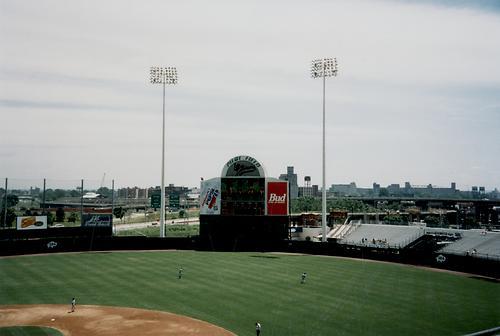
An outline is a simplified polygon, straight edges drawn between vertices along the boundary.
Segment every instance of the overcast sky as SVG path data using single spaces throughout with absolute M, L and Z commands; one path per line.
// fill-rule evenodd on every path
M 326 79 L 327 184 L 356 182 L 360 186 L 371 187 L 373 181 L 385 186 L 391 183 L 448 186 L 454 181 L 461 190 L 469 190 L 472 185 L 484 186 L 489 190 L 500 187 L 500 6 L 497 1 L 409 1 L 387 0 L 239 1 L 225 0 L 203 1 L 32 1 L 0 0 L 0 178 L 8 177 L 12 185 L 35 184 L 45 177 L 53 188 L 66 183 L 75 187 L 81 177 L 98 185 L 106 173 L 105 186 L 114 178 L 116 186 L 155 186 L 161 183 L 161 152 L 162 86 L 149 83 L 149 66 L 177 66 L 179 85 L 167 87 L 166 181 L 177 185 L 198 186 L 200 178 L 217 177 L 228 160 L 239 154 L 251 155 L 265 166 L 268 176 L 277 177 L 294 165 L 301 186 L 305 175 L 311 175 L 313 184 L 321 184 L 322 80 L 309 78 L 310 60 L 325 57 L 338 57 L 339 77 Z

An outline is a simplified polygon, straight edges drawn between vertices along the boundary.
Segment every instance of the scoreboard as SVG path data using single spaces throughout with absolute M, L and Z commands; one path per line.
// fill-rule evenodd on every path
M 203 247 L 209 249 L 221 249 L 226 250 L 264 248 L 264 246 L 273 246 L 278 242 L 288 237 L 289 216 L 289 189 L 288 182 L 265 176 L 264 167 L 256 160 L 249 156 L 235 156 L 225 164 L 219 177 L 201 181 L 200 204 L 200 241 Z
M 263 166 L 256 160 L 248 156 L 237 156 L 228 161 L 222 170 L 221 177 L 214 178 L 207 180 L 203 180 L 201 184 L 200 205 L 200 215 L 243 216 L 288 216 L 289 197 L 288 192 L 288 182 L 272 178 L 265 177 Z
M 221 178 L 221 215 L 247 215 L 260 216 L 265 214 L 265 178 Z

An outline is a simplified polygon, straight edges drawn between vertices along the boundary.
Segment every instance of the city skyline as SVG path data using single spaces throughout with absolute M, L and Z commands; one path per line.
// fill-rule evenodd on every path
M 70 3 L 56 0 L 44 2 L 0 0 L 0 126 L 0 179 L 9 178 L 13 183 L 46 178 L 75 187 L 82 178 L 98 187 L 106 173 L 106 187 L 113 178 L 117 188 L 124 186 L 160 186 L 162 90 L 148 82 L 150 66 L 177 66 L 180 84 L 166 89 L 166 184 L 199 186 L 200 177 L 209 178 L 219 176 L 225 162 L 236 155 L 250 155 L 262 163 L 268 176 L 277 177 L 293 165 L 302 183 L 304 175 L 311 176 L 315 185 L 321 183 L 321 82 L 309 77 L 310 62 L 316 58 L 337 57 L 339 66 L 338 77 L 328 79 L 326 85 L 326 185 L 355 182 L 360 186 L 404 184 L 449 186 L 454 181 L 460 191 L 483 185 L 488 191 L 500 187 L 500 95 L 500 45 L 500 5 L 494 1 L 428 1 L 380 0 L 289 2 L 282 1 L 234 3 L 228 0 L 166 4 L 160 1 L 100 2 Z
M 363 189 L 371 189 L 376 185 L 383 189 L 390 187 L 399 186 L 404 189 L 407 182 L 411 188 L 452 188 L 454 184 L 457 191 L 470 191 L 474 188 L 485 188 L 486 192 L 498 191 L 500 188 L 496 187 L 490 188 L 477 184 L 469 186 L 461 186 L 452 180 L 446 185 L 438 185 L 431 182 L 422 184 L 416 184 L 409 181 L 395 181 L 384 184 L 374 181 L 368 185 L 359 184 L 355 179 L 350 181 L 333 182 L 326 185 L 327 191 L 334 186 L 346 186 L 353 185 L 358 188 Z M 43 185 L 43 179 L 8 179 L 8 190 L 26 190 L 38 188 L 41 189 Z M 76 184 L 81 182 L 82 179 L 70 179 L 66 180 L 50 179 L 46 179 L 47 184 L 46 189 L 80 190 L 81 186 Z M 107 179 L 103 184 L 101 179 L 101 181 L 93 179 L 89 180 L 84 179 L 84 190 L 97 190 L 102 186 L 111 189 L 111 184 L 114 179 Z M 310 177 L 309 185 L 318 187 L 321 190 L 319 179 L 309 175 L 297 174 L 297 186 L 300 188 L 305 186 L 305 176 Z M 128 188 L 150 189 L 160 188 L 160 184 L 144 185 L 130 184 L 132 185 L 115 185 L 115 190 Z M 165 188 L 172 187 L 200 188 L 201 178 L 198 184 L 190 185 L 185 185 L 173 182 L 165 185 Z M 276 176 L 268 176 L 276 178 L 282 176 L 286 176 L 286 170 Z M 4 188 L 5 178 L 0 186 L 0 190 Z M 211 178 L 218 176 L 212 176 Z

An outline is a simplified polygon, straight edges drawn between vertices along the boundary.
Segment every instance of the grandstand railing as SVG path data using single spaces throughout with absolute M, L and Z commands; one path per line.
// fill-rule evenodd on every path
M 360 222 L 355 223 L 351 222 L 349 223 L 345 223 L 341 225 L 337 226 L 328 233 L 327 237 L 330 238 L 342 239 L 354 231 L 361 225 Z
M 336 238 L 338 232 L 342 230 L 342 228 L 347 224 L 343 223 L 345 224 L 336 225 L 327 235 L 328 238 Z
M 468 256 L 474 258 L 479 258 L 483 259 L 496 261 L 500 261 L 500 256 L 498 255 L 489 254 L 477 252 L 469 252 L 460 250 L 456 250 L 448 249 L 447 250 L 442 252 L 438 252 L 438 253 L 447 254 L 451 254 L 461 256 Z

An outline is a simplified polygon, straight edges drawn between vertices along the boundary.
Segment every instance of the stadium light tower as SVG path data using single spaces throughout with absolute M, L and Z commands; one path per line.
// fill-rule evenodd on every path
M 326 232 L 326 181 L 325 183 L 326 176 L 325 169 L 326 171 L 325 156 L 326 149 L 325 142 L 325 89 L 326 77 L 336 76 L 338 71 L 336 58 L 325 58 L 321 59 L 317 59 L 312 61 L 311 68 L 311 74 L 312 78 L 316 78 L 323 77 L 323 121 L 322 134 L 323 132 L 322 141 L 322 241 L 325 242 L 327 241 Z
M 161 171 L 161 195 L 160 218 L 160 237 L 165 237 L 165 88 L 166 84 L 176 85 L 178 81 L 177 70 L 175 67 L 159 67 L 155 66 L 150 68 L 150 82 L 153 84 L 163 84 L 163 109 L 162 132 L 162 148 Z

